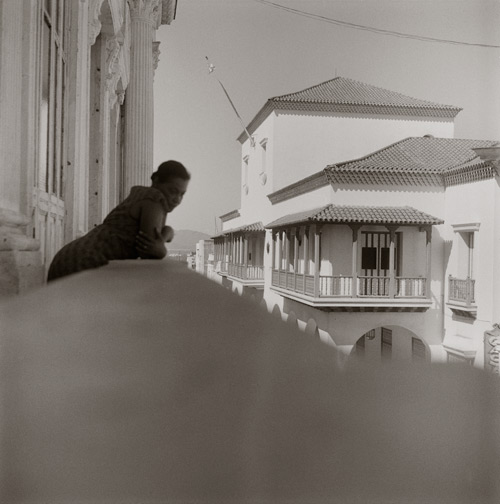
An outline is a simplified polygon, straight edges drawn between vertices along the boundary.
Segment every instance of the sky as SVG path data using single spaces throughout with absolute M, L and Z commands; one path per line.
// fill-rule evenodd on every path
M 339 76 L 352 79 L 417 98 L 464 108 L 455 119 L 455 138 L 500 140 L 500 49 L 469 45 L 431 42 L 385 35 L 338 25 L 286 11 L 255 0 L 178 0 L 176 17 L 170 25 L 161 26 L 156 35 L 160 45 L 160 59 L 154 80 L 155 113 L 154 166 L 168 159 L 180 160 L 191 172 L 192 178 L 183 202 L 168 218 L 168 223 L 176 229 L 189 229 L 213 235 L 220 229 L 220 216 L 240 207 L 241 146 L 237 139 L 243 129 L 215 76 L 223 83 L 245 124 L 249 123 L 269 98 L 301 90 Z M 271 0 L 276 4 L 326 18 L 413 35 L 468 43 L 500 46 L 500 2 L 496 0 Z M 206 56 L 215 67 L 215 74 L 209 74 Z

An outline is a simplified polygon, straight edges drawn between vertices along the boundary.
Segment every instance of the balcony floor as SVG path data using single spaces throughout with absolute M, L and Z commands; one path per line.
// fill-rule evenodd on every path
M 354 312 L 385 311 L 405 312 L 414 311 L 424 312 L 432 306 L 432 300 L 425 298 L 393 297 L 395 298 L 383 297 L 344 297 L 340 296 L 330 297 L 320 297 L 316 298 L 311 296 L 272 286 L 271 289 L 286 298 L 297 301 L 310 306 L 327 311 L 350 311 Z

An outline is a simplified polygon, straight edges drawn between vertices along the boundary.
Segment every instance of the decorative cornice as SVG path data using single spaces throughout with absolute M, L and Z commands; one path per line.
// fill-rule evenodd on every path
M 335 184 L 357 184 L 380 185 L 424 186 L 435 186 L 442 187 L 444 184 L 442 174 L 426 173 L 410 173 L 402 171 L 369 171 L 350 169 L 349 171 L 337 170 L 330 166 L 325 172 L 329 182 L 332 186 Z
M 104 0 L 90 0 L 89 6 L 88 25 L 88 39 L 89 45 L 93 45 L 95 42 L 101 30 L 102 25 L 100 20 L 101 8 Z
M 287 200 L 308 192 L 311 192 L 322 187 L 328 186 L 329 182 L 324 170 L 283 188 L 268 195 L 269 199 L 273 205 L 280 202 Z
M 479 231 L 480 226 L 480 222 L 471 222 L 473 223 L 468 223 L 452 224 L 453 231 L 456 232 L 475 232 Z
M 446 172 L 443 176 L 443 184 L 447 187 L 495 178 L 497 174 L 497 170 L 491 163 L 491 161 L 487 161 L 471 166 L 460 167 Z
M 162 0 L 127 0 L 130 11 L 130 16 L 132 21 L 141 21 L 151 25 L 155 30 L 160 26 L 162 9 Z

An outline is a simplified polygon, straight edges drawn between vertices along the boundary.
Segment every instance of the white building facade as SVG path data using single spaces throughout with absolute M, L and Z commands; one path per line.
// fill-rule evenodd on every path
M 496 170 L 490 161 L 482 161 L 473 149 L 490 149 L 495 142 L 454 139 L 454 119 L 460 109 L 454 106 L 434 104 L 340 77 L 296 93 L 270 99 L 248 126 L 252 139 L 240 136 L 242 147 L 241 208 L 223 215 L 223 232 L 215 237 L 216 268 L 230 289 L 252 295 L 270 311 L 340 349 L 346 355 L 361 355 L 368 359 L 462 361 L 484 367 L 484 332 L 493 329 L 498 317 L 491 294 L 495 289 L 493 272 L 498 271 L 493 246 L 499 224 L 495 226 L 492 205 L 498 205 Z M 472 284 L 476 287 L 474 299 L 469 298 Z
M 102 221 L 103 217 L 127 194 L 132 185 L 148 183 L 153 167 L 153 79 L 159 53 L 159 43 L 155 41 L 156 30 L 163 24 L 170 24 L 175 17 L 177 0 L 81 0 L 77 1 L 51 0 L 3 0 L 0 5 L 0 114 L 2 121 L 0 136 L 1 155 L 0 186 L 0 296 L 14 294 L 43 283 L 46 271 L 54 254 L 62 245 L 83 234 Z

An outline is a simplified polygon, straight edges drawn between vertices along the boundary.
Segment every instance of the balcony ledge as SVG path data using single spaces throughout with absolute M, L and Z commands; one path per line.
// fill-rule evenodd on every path
M 475 319 L 477 316 L 477 305 L 473 304 L 466 304 L 468 303 L 452 300 L 454 301 L 447 301 L 446 305 L 453 313 L 455 315 L 466 318 L 471 318 Z
M 124 261 L 62 279 L 31 293 L 0 302 L 0 395 L 3 407 L 0 416 L 0 441 L 7 463 L 0 464 L 0 502 L 26 504 L 37 502 L 95 503 L 156 502 L 226 503 L 317 502 L 422 502 L 491 504 L 500 500 L 496 471 L 499 443 L 498 379 L 470 367 L 430 365 L 352 366 L 340 373 L 336 351 L 275 318 L 260 307 L 169 259 L 161 261 Z M 472 435 L 475 442 L 457 442 Z
M 264 279 L 243 279 L 239 277 L 226 274 L 225 276 L 230 280 L 236 282 L 237 282 L 244 286 L 248 286 L 258 288 L 264 288 Z
M 270 289 L 287 298 L 294 300 L 313 307 L 329 311 L 424 311 L 428 309 L 432 306 L 432 300 L 425 298 L 408 298 L 396 297 L 392 298 L 384 297 L 327 297 L 313 297 L 294 292 L 274 286 Z

